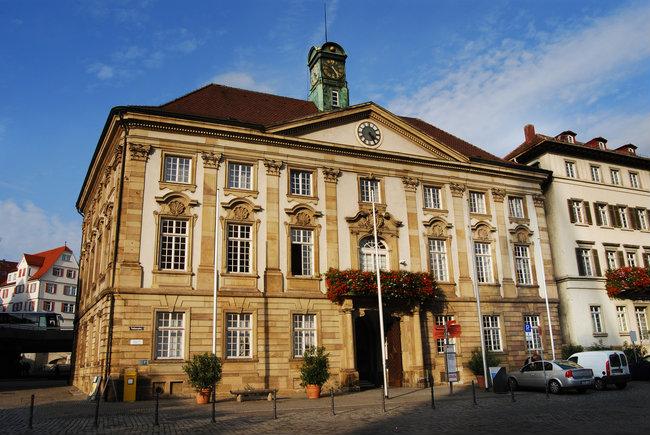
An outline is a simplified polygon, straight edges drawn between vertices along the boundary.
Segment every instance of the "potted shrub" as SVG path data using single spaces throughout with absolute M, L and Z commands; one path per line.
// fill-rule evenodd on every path
M 468 362 L 468 367 L 476 377 L 477 383 L 480 387 L 485 385 L 485 375 L 483 362 L 482 353 L 480 348 L 475 348 L 472 352 L 470 358 Z M 496 366 L 500 365 L 500 360 L 495 354 L 491 352 L 486 350 L 486 355 L 487 367 Z
M 205 352 L 204 354 L 196 354 L 188 361 L 183 365 L 183 369 L 188 377 L 189 383 L 197 392 L 196 400 L 197 404 L 207 404 L 213 389 L 221 379 L 222 368 L 220 359 L 216 355 Z
M 303 362 L 300 369 L 301 386 L 305 387 L 308 399 L 319 399 L 322 385 L 328 380 L 330 375 L 329 370 L 329 353 L 325 353 L 325 347 L 311 347 L 305 351 L 303 358 Z

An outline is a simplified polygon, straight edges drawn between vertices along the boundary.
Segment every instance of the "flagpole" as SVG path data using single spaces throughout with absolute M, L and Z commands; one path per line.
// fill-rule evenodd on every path
M 373 230 L 375 249 L 375 257 L 374 259 L 377 285 L 378 303 L 380 326 L 380 333 L 382 360 L 382 370 L 383 382 L 384 396 L 388 398 L 388 389 L 386 371 L 386 355 L 385 340 L 384 327 L 383 308 L 380 273 L 378 245 L 377 226 L 375 203 L 375 189 L 371 190 L 372 200 Z
M 213 310 L 212 333 L 212 351 L 213 355 L 216 355 L 216 343 L 217 321 L 217 299 L 219 280 L 218 260 L 219 256 L 219 231 L 220 207 L 219 200 L 218 177 L 217 175 L 215 184 L 216 190 L 216 207 L 215 220 L 214 243 L 214 259 L 213 272 L 214 276 L 213 283 Z

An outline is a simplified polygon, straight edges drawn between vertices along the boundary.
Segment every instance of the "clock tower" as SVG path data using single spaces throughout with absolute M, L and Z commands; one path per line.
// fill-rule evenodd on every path
M 333 42 L 326 42 L 320 47 L 313 46 L 310 50 L 308 56 L 308 64 L 310 72 L 310 90 L 309 99 L 317 106 L 320 111 L 327 111 L 341 108 L 345 108 L 349 106 L 349 94 L 345 71 L 345 62 L 347 55 L 341 46 Z

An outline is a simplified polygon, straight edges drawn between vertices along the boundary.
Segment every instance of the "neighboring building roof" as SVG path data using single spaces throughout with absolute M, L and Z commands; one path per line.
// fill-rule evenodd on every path
M 9 273 L 14 272 L 17 268 L 18 262 L 9 261 L 5 260 L 0 260 L 0 286 L 5 285 L 7 277 Z
M 23 256 L 28 265 L 38 267 L 37 271 L 29 278 L 30 281 L 38 279 L 46 273 L 56 262 L 63 253 L 66 252 L 73 253 L 66 245 L 52 249 L 34 254 L 23 254 Z M 16 271 L 19 263 L 13 262 L 5 262 L 3 259 L 0 263 L 12 263 L 14 268 L 7 270 L 7 274 Z M 0 285 L 6 285 L 6 274 L 0 282 Z

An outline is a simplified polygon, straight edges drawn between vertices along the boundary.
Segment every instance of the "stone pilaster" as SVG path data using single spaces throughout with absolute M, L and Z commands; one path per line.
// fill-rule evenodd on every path
M 346 387 L 352 389 L 358 387 L 359 377 L 356 367 L 355 360 L 355 351 L 354 344 L 355 340 L 354 333 L 354 324 L 352 301 L 348 299 L 344 301 L 340 311 L 341 331 L 341 339 L 343 344 L 341 354 L 341 362 L 340 377 L 339 381 L 342 387 Z
M 507 236 L 508 231 L 505 219 L 504 201 L 506 194 L 505 190 L 492 187 L 491 192 L 496 215 L 497 230 L 502 270 L 501 269 L 503 296 L 513 298 L 517 297 L 517 292 L 514 280 L 512 274 L 510 250 Z
M 341 172 L 339 169 L 329 168 L 323 168 L 323 174 L 325 182 L 325 203 L 326 211 L 325 213 L 327 249 L 327 268 L 339 268 L 339 251 L 338 228 L 337 197 L 337 185 Z
M 145 176 L 146 166 L 151 149 L 151 145 L 133 143 L 129 143 L 125 162 L 124 185 L 121 214 L 121 227 L 119 237 L 117 276 L 116 285 L 123 287 L 140 287 L 142 280 L 142 267 L 140 263 L 140 254 Z
M 467 205 L 464 195 L 466 190 L 466 186 L 461 184 L 451 183 L 450 188 L 452 196 L 454 215 L 454 226 L 456 234 L 456 239 L 459 276 L 458 288 L 462 297 L 473 297 L 474 295 L 470 271 L 471 262 L 467 248 L 467 224 L 465 220 L 466 210 Z
M 552 254 L 545 210 L 545 197 L 539 194 L 537 195 L 533 195 L 533 202 L 538 225 L 539 237 L 541 244 L 539 251 L 541 254 L 543 264 L 544 278 L 549 299 L 558 299 L 558 293 L 557 286 L 555 281 Z
M 266 167 L 267 181 L 266 224 L 267 225 L 266 246 L 265 291 L 271 293 L 283 292 L 283 275 L 280 269 L 279 225 L 280 218 L 279 213 L 279 181 L 280 173 L 283 167 L 283 162 L 272 160 L 264 160 L 264 166 Z
M 203 152 L 201 155 L 203 163 L 203 192 L 201 222 L 200 260 L 198 268 L 197 281 L 197 289 L 208 289 L 213 287 L 214 283 L 214 251 L 216 220 L 216 193 L 217 173 L 223 155 L 210 152 Z
M 419 182 L 417 179 L 409 177 L 402 177 L 406 198 L 406 202 L 410 255 L 410 270 L 414 272 L 422 271 L 420 247 L 420 235 L 417 217 L 417 212 L 418 208 L 416 202 L 416 193 Z

